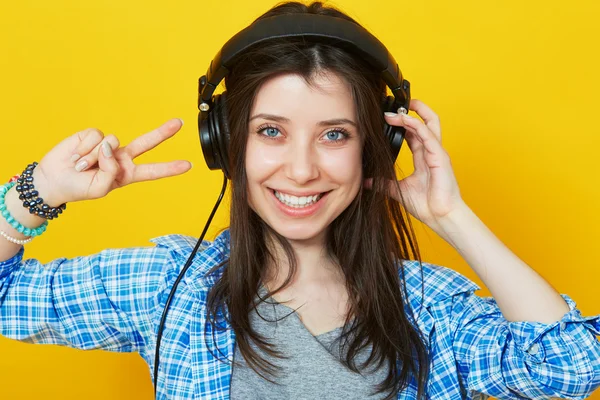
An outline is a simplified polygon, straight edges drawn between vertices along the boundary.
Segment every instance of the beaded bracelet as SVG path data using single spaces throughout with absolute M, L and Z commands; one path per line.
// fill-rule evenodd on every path
M 29 239 L 22 240 L 14 238 L 10 236 L 6 233 L 4 231 L 0 230 L 0 235 L 10 242 L 16 244 L 22 245 L 26 244 L 30 242 L 35 238 L 32 237 L 27 238 Z
M 35 190 L 34 184 L 33 171 L 38 164 L 36 161 L 31 164 L 29 164 L 17 180 L 16 190 L 19 194 L 19 199 L 23 201 L 23 207 L 29 208 L 29 212 L 43 218 L 51 220 L 57 218 L 66 209 L 66 205 L 64 203 L 57 207 L 52 207 L 44 203 L 37 190 Z
M 0 213 L 13 228 L 20 233 L 24 234 L 26 236 L 33 237 L 41 235 L 47 229 L 48 221 L 45 221 L 42 225 L 37 228 L 28 228 L 19 223 L 9 212 L 6 206 L 5 199 L 6 194 L 12 187 L 16 185 L 16 182 L 10 182 L 0 187 Z

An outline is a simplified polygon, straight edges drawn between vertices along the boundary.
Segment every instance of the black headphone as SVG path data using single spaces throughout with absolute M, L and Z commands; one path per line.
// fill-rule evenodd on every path
M 410 82 L 404 79 L 394 58 L 377 38 L 360 26 L 348 20 L 331 16 L 312 14 L 285 14 L 257 20 L 231 38 L 222 48 L 212 61 L 206 74 L 199 79 L 198 102 L 198 126 L 201 145 L 204 157 L 208 167 L 212 170 L 221 169 L 227 178 L 231 179 L 229 168 L 229 140 L 230 136 L 226 103 L 226 92 L 212 96 L 214 91 L 233 66 L 235 57 L 254 44 L 267 40 L 292 37 L 303 37 L 311 41 L 328 41 L 347 48 L 365 60 L 381 73 L 382 78 L 394 95 L 385 98 L 382 104 L 382 111 L 408 113 L 410 101 Z M 394 159 L 396 159 L 404 140 L 405 128 L 385 124 L 383 134 L 389 141 Z

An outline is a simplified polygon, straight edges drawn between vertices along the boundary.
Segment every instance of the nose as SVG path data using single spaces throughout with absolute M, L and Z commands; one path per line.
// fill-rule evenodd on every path
M 311 143 L 300 143 L 298 142 L 289 148 L 289 150 L 286 155 L 285 166 L 285 172 L 288 179 L 295 181 L 298 185 L 302 185 L 318 177 L 319 173 L 318 166 L 318 155 Z

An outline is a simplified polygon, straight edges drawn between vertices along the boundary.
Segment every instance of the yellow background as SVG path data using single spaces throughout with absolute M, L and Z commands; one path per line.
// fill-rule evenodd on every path
M 595 0 L 553 1 L 446 1 L 376 1 L 340 0 L 334 3 L 351 14 L 382 40 L 394 54 L 406 79 L 412 83 L 412 97 L 420 99 L 436 110 L 442 121 L 443 145 L 449 152 L 465 201 L 508 247 L 545 277 L 558 291 L 572 295 L 585 316 L 600 313 L 597 289 L 600 276 L 597 250 L 600 198 L 598 156 L 600 145 L 597 111 L 600 89 L 597 24 L 600 8 Z M 0 6 L 0 178 L 6 180 L 70 134 L 91 126 L 117 135 L 123 144 L 176 116 L 187 123 L 173 139 L 138 159 L 142 162 L 188 159 L 195 167 L 184 176 L 130 186 L 97 201 L 72 204 L 59 220 L 52 222 L 45 236 L 27 245 L 26 255 L 46 262 L 58 257 L 90 254 L 109 247 L 151 245 L 147 239 L 172 232 L 199 236 L 221 187 L 221 174 L 206 169 L 197 137 L 196 106 L 197 79 L 226 40 L 275 3 L 271 1 L 205 1 L 107 0 L 97 1 L 59 0 L 2 2 Z M 0 338 L 0 382 L 3 399 L 153 399 L 148 368 L 138 355 L 94 351 L 87 352 L 55 346 L 34 346 Z M 418 231 L 425 261 L 452 267 L 482 285 L 453 248 L 423 226 Z M 227 224 L 228 202 L 223 203 L 208 236 Z M 399 160 L 405 176 L 412 172 L 410 151 L 405 144 Z

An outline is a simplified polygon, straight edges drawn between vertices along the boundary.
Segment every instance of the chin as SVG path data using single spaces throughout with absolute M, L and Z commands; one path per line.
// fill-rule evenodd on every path
M 279 221 L 275 224 L 267 223 L 271 228 L 280 235 L 291 241 L 304 242 L 322 239 L 325 233 L 326 228 L 316 227 L 314 224 L 306 223 L 307 222 L 295 224 L 285 223 L 283 221 Z

